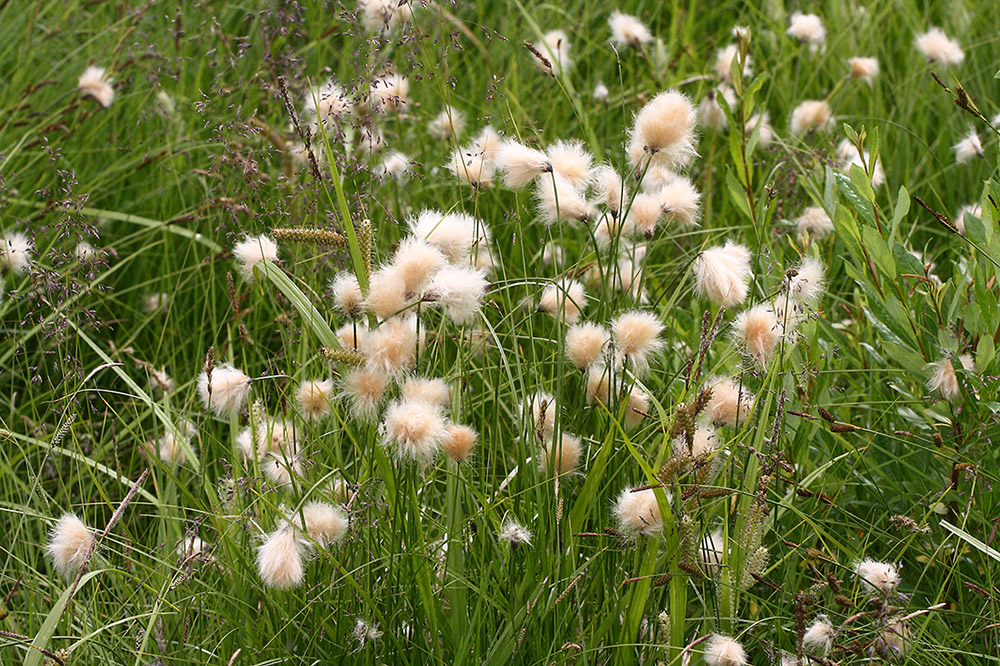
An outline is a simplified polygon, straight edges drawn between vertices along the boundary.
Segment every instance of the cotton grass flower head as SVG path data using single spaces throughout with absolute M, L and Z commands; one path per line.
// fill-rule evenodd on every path
M 453 460 L 460 463 L 467 461 L 471 455 L 477 442 L 478 436 L 477 432 L 469 426 L 451 423 L 446 426 L 444 438 L 441 443 L 441 447 L 448 456 Z
M 74 255 L 77 260 L 82 263 L 88 263 L 98 259 L 99 255 L 98 250 L 94 248 L 91 244 L 85 241 L 80 241 L 74 249 Z
M 550 146 L 546 153 L 555 173 L 563 177 L 575 188 L 580 189 L 585 188 L 589 184 L 593 158 L 586 150 L 582 141 L 565 141 L 559 140 Z
M 34 245 L 25 234 L 18 232 L 13 232 L 5 236 L 0 244 L 0 270 L 7 272 L 26 272 L 30 263 Z
M 165 394 L 173 392 L 176 386 L 172 377 L 163 369 L 154 369 L 150 371 L 150 382 L 152 387 L 161 393 Z
M 484 295 L 489 285 L 483 270 L 464 266 L 458 266 L 449 264 L 437 271 L 424 291 L 424 300 L 444 307 L 447 316 L 458 325 L 469 324 L 478 319 Z
M 74 578 L 84 563 L 94 544 L 94 537 L 92 531 L 73 513 L 65 513 L 58 519 L 49 532 L 46 548 L 46 552 L 58 572 L 66 578 Z
M 331 379 L 315 380 L 307 380 L 302 381 L 296 391 L 296 399 L 301 413 L 309 420 L 321 419 L 330 413 L 333 396 L 334 383 Z
M 358 0 L 361 22 L 370 33 L 377 33 L 394 30 L 402 23 L 412 18 L 412 9 L 410 3 L 397 0 Z
M 855 563 L 854 572 L 859 581 L 871 592 L 879 591 L 887 595 L 894 594 L 901 580 L 897 566 L 891 563 L 881 562 L 868 558 Z
M 330 79 L 321 86 L 315 86 L 306 91 L 303 107 L 303 115 L 307 121 L 311 123 L 312 133 L 317 136 L 320 132 L 320 123 L 325 127 L 330 127 L 332 123 L 350 114 L 353 109 L 353 105 L 342 87 Z
M 590 405 L 597 403 L 608 405 L 610 401 L 611 380 L 610 369 L 602 364 L 593 364 L 588 371 L 585 395 L 587 404 Z
M 340 327 L 335 331 L 335 335 L 341 347 L 346 350 L 353 351 L 360 351 L 367 336 L 368 330 L 367 326 L 362 322 L 355 322 L 346 324 Z
M 401 280 L 406 294 L 413 295 L 421 291 L 442 267 L 446 262 L 446 258 L 440 250 L 422 238 L 415 236 L 409 236 L 399 243 L 393 257 L 391 266 L 395 269 L 393 274 Z
M 507 543 L 512 549 L 531 544 L 532 533 L 526 528 L 512 519 L 508 519 L 497 536 L 500 540 Z
M 262 458 L 259 465 L 265 476 L 278 487 L 285 488 L 289 487 L 293 484 L 293 480 L 302 476 L 303 472 L 302 462 L 303 458 L 297 439 L 292 439 L 276 450 L 266 453 Z
M 617 523 L 619 531 L 630 536 L 638 534 L 647 536 L 656 535 L 662 532 L 663 525 L 661 513 L 654 489 L 650 488 L 639 490 L 626 487 L 620 494 L 613 508 L 613 513 Z
M 235 245 L 233 249 L 233 255 L 237 263 L 237 268 L 246 281 L 254 281 L 254 267 L 266 260 L 272 262 L 278 262 L 278 247 L 273 239 L 265 235 L 261 235 L 246 238 Z
M 416 217 L 409 220 L 408 224 L 414 236 L 425 241 L 440 250 L 451 263 L 465 263 L 470 253 L 478 246 L 488 245 L 490 235 L 485 223 L 470 215 L 463 213 L 444 213 L 430 208 L 419 213 Z
M 634 196 L 628 210 L 624 224 L 624 230 L 631 234 L 645 238 L 652 238 L 658 225 L 664 214 L 662 202 L 657 192 L 642 192 Z
M 440 409 L 450 406 L 450 387 L 443 379 L 418 377 L 414 376 L 406 379 L 400 387 L 400 396 L 402 400 L 422 401 Z
M 226 417 L 237 414 L 243 407 L 249 394 L 251 381 L 249 377 L 240 370 L 228 363 L 214 367 L 211 372 L 211 377 L 206 371 L 200 374 L 197 381 L 197 390 L 204 406 L 220 417 Z
M 304 547 L 293 525 L 283 525 L 269 535 L 262 545 L 257 548 L 257 563 L 259 575 L 266 586 L 278 589 L 289 589 L 300 585 L 304 578 Z
M 825 100 L 806 100 L 797 105 L 791 115 L 790 127 L 793 134 L 802 135 L 808 132 L 816 132 L 825 131 L 833 125 L 834 119 L 831 108 Z
M 465 119 L 463 114 L 449 105 L 446 105 L 440 113 L 429 123 L 428 130 L 433 137 L 441 141 L 448 141 L 460 137 L 464 131 L 465 125 Z
M 364 300 L 357 277 L 352 272 L 340 272 L 333 280 L 331 286 L 334 307 L 350 318 L 358 317 L 364 310 Z
M 770 121 L 770 117 L 768 112 L 764 111 L 753 114 L 745 123 L 745 130 L 749 136 L 757 131 L 757 145 L 762 148 L 766 148 L 773 144 L 775 137 L 774 131 Z
M 912 633 L 904 618 L 895 618 L 887 622 L 875 643 L 876 652 L 885 656 L 900 656 L 909 652 L 912 644 Z
M 807 255 L 795 269 L 795 274 L 788 278 L 788 289 L 790 297 L 797 303 L 807 305 L 814 304 L 822 295 L 825 285 L 825 268 L 821 260 Z
M 734 336 L 746 350 L 753 359 L 763 367 L 770 361 L 778 344 L 781 340 L 783 333 L 783 327 L 776 317 L 775 312 L 769 305 L 761 303 L 739 314 L 734 323 Z
M 636 426 L 644 421 L 649 410 L 649 395 L 637 386 L 633 386 L 629 391 L 626 402 L 626 407 L 624 415 L 624 419 L 626 427 L 631 428 Z
M 731 44 L 718 50 L 716 56 L 714 67 L 716 74 L 721 81 L 725 83 L 731 83 L 732 79 L 732 69 L 734 61 L 739 57 L 739 47 L 735 44 Z M 745 78 L 752 76 L 752 59 L 748 54 L 742 64 L 742 76 Z
M 949 38 L 940 28 L 933 27 L 927 32 L 916 36 L 916 47 L 925 57 L 928 63 L 937 64 L 947 67 L 961 64 L 964 60 L 965 56 L 958 42 Z
M 704 657 L 705 663 L 709 666 L 746 666 L 747 662 L 745 651 L 741 644 L 732 637 L 720 634 L 712 634 L 705 649 Z
M 849 76 L 852 78 L 858 78 L 863 80 L 871 86 L 875 77 L 878 76 L 880 70 L 878 60 L 873 57 L 853 57 L 848 60 Z
M 518 188 L 530 182 L 536 177 L 553 170 L 553 165 L 549 157 L 543 152 L 512 140 L 507 140 L 502 143 L 497 150 L 495 158 L 495 164 L 498 170 L 502 172 L 504 177 L 504 183 L 507 187 Z
M 974 128 L 970 128 L 969 132 L 957 143 L 952 147 L 955 154 L 956 163 L 961 164 L 966 163 L 974 157 L 985 157 L 981 140 Z
M 566 356 L 578 369 L 587 370 L 603 357 L 610 338 L 608 331 L 604 327 L 594 323 L 584 322 L 570 327 L 566 335 Z
M 113 79 L 107 77 L 105 68 L 93 66 L 89 66 L 79 78 L 77 87 L 79 92 L 85 97 L 90 97 L 94 99 L 104 108 L 108 108 L 112 103 L 114 98 Z
M 659 337 L 665 326 L 656 316 L 649 312 L 635 310 L 620 315 L 613 320 L 611 327 L 616 366 L 621 366 L 627 358 L 637 376 L 643 374 L 648 370 L 650 357 L 659 352 L 663 346 L 663 342 Z
M 643 107 L 636 116 L 631 138 L 632 144 L 640 146 L 650 163 L 674 168 L 686 165 L 696 154 L 694 142 L 697 117 L 695 110 L 687 96 L 676 90 L 668 90 L 658 94 Z M 640 166 L 634 159 L 635 166 Z
M 567 278 L 561 278 L 554 283 L 549 284 L 544 288 L 537 307 L 538 311 L 546 313 L 558 318 L 562 318 L 566 322 L 572 324 L 577 321 L 582 311 L 586 306 L 586 290 L 580 282 Z
M 391 264 L 381 267 L 370 276 L 368 295 L 364 302 L 365 308 L 382 319 L 387 319 L 403 312 L 416 303 L 416 293 L 407 289 L 407 284 L 402 270 L 395 265 Z
M 547 440 L 539 462 L 540 467 L 543 471 L 560 475 L 568 474 L 574 471 L 578 464 L 583 452 L 580 438 L 567 432 L 561 432 L 558 438 L 554 436 Z
M 696 291 L 721 307 L 731 307 L 742 303 L 747 297 L 751 272 L 750 262 L 752 253 L 744 246 L 728 241 L 722 246 L 716 246 L 702 251 L 695 260 L 694 267 L 696 282 Z
M 721 84 L 715 89 L 709 91 L 699 104 L 697 111 L 699 125 L 714 130 L 724 130 L 728 125 L 728 119 L 724 109 L 718 100 L 721 96 L 731 109 L 737 102 L 735 93 L 729 85 Z
M 388 153 L 379 167 L 377 172 L 382 180 L 390 178 L 399 181 L 405 181 L 408 175 L 408 169 L 410 162 L 410 158 L 402 152 L 396 151 L 392 151 Z
M 801 243 L 805 243 L 806 239 L 814 240 L 818 240 L 833 232 L 834 228 L 832 220 L 823 208 L 819 207 L 806 207 L 800 215 L 793 220 L 795 226 L 798 233 L 798 238 Z
M 745 422 L 754 399 L 753 395 L 747 388 L 742 386 L 732 379 L 715 376 L 710 378 L 706 381 L 706 386 L 712 390 L 712 394 L 704 412 L 711 423 L 721 426 L 732 426 Z
M 413 461 L 425 467 L 432 462 L 446 434 L 446 423 L 439 410 L 436 406 L 420 400 L 403 400 L 392 403 L 387 409 L 382 426 L 383 444 L 393 449 L 398 460 Z
M 366 359 L 368 367 L 395 376 L 412 369 L 416 361 L 417 348 L 419 343 L 417 316 L 411 314 L 406 316 L 394 317 L 385 321 L 376 329 L 368 332 L 364 338 L 361 350 Z
M 599 81 L 595 86 L 592 95 L 593 99 L 601 103 L 607 103 L 610 92 L 608 88 L 604 83 Z
M 351 413 L 354 417 L 367 422 L 373 421 L 377 417 L 379 408 L 384 398 L 390 382 L 389 376 L 381 370 L 364 367 L 351 370 L 344 378 L 341 396 L 347 399 Z
M 628 193 L 625 188 L 621 177 L 615 169 L 608 164 L 600 164 L 593 169 L 590 179 L 598 199 L 606 208 L 613 218 L 617 218 L 621 212 L 623 201 L 627 200 Z
M 538 68 L 558 76 L 572 68 L 573 63 L 570 53 L 570 44 L 567 34 L 562 30 L 554 30 L 546 33 L 540 41 L 535 44 L 536 49 L 549 60 L 551 66 L 547 71 L 544 64 L 536 59 L 535 63 Z
M 810 45 L 811 50 L 815 52 L 819 48 L 825 44 L 826 36 L 826 30 L 821 18 L 814 14 L 803 14 L 795 11 L 790 17 L 790 24 L 786 34 L 798 40 L 803 43 Z
M 836 634 L 833 626 L 825 615 L 819 615 L 810 626 L 805 633 L 803 637 L 803 646 L 819 656 L 823 657 L 827 655 L 832 647 Z
M 664 186 L 656 193 L 660 206 L 668 221 L 675 221 L 685 227 L 697 226 L 701 213 L 701 195 L 687 177 L 679 177 Z
M 561 220 L 570 220 L 585 221 L 591 218 L 593 214 L 593 208 L 584 195 L 584 191 L 573 186 L 571 182 L 560 174 L 556 173 L 550 177 L 538 178 L 537 183 L 537 200 L 540 219 L 546 224 L 550 225 Z
M 608 21 L 611 32 L 611 41 L 618 46 L 639 48 L 652 41 L 653 37 L 647 26 L 634 16 L 622 13 L 616 10 L 612 12 Z
M 386 73 L 375 78 L 371 85 L 371 102 L 374 110 L 382 112 L 399 111 L 408 103 L 409 81 L 404 77 L 390 73 Z
M 445 166 L 460 181 L 474 187 L 488 187 L 492 185 L 495 166 L 491 159 L 487 159 L 484 153 L 472 147 L 465 147 L 453 149 Z
M 525 406 L 522 415 L 531 429 L 543 439 L 551 437 L 554 431 L 557 409 L 555 401 L 551 394 L 540 392 L 530 397 Z
M 959 382 L 951 359 L 947 357 L 929 365 L 932 372 L 927 384 L 929 389 L 938 393 L 946 400 L 952 401 L 958 398 L 961 393 Z M 960 365 L 968 372 L 973 372 L 975 365 L 973 357 L 967 353 L 958 357 Z
M 366 645 L 375 641 L 384 634 L 379 628 L 378 623 L 370 623 L 360 618 L 356 620 L 353 632 L 354 639 L 359 643 L 359 650 Z
M 304 524 L 304 531 L 321 547 L 325 547 L 341 541 L 347 533 L 349 526 L 349 519 L 340 507 L 319 501 L 312 501 L 302 507 L 301 516 L 296 513 L 293 523 L 302 530 Z

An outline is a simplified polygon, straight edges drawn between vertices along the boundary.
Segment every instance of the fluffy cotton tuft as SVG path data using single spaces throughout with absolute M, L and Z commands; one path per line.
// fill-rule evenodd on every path
M 723 97 L 731 109 L 737 103 L 735 93 L 729 85 L 722 84 L 718 88 L 709 91 L 698 106 L 698 119 L 701 126 L 716 130 L 724 130 L 728 125 L 728 119 L 723 108 L 718 101 L 718 97 Z
M 368 332 L 367 326 L 363 323 L 359 322 L 353 322 L 342 326 L 335 331 L 337 339 L 343 349 L 351 351 L 359 351 L 362 347 Z
M 927 385 L 930 390 L 938 392 L 945 399 L 950 401 L 960 397 L 960 387 L 951 358 L 944 358 L 929 365 L 933 371 L 928 381 Z M 970 354 L 962 354 L 958 360 L 962 367 L 969 372 L 974 371 L 974 360 Z
M 733 426 L 746 421 L 754 398 L 751 392 L 747 389 L 738 385 L 733 379 L 714 377 L 706 380 L 706 386 L 712 390 L 712 395 L 705 410 L 705 414 L 711 422 L 717 425 Z
M 499 539 L 509 544 L 513 549 L 524 545 L 530 545 L 532 536 L 531 532 L 527 528 L 512 520 L 508 520 L 504 525 L 498 535 Z
M 368 295 L 364 302 L 365 307 L 380 318 L 387 319 L 401 313 L 415 303 L 415 292 L 408 290 L 406 281 L 402 269 L 393 264 L 389 264 L 380 268 L 370 276 Z
M 621 177 L 614 168 L 607 164 L 600 164 L 592 170 L 591 179 L 597 195 L 612 216 L 617 218 L 621 212 L 623 201 L 627 200 L 628 194 Z
M 557 141 L 547 150 L 547 156 L 555 173 L 566 179 L 573 187 L 578 189 L 585 188 L 589 183 L 593 158 L 586 150 L 582 141 Z
M 83 96 L 93 98 L 104 108 L 110 107 L 114 98 L 113 79 L 106 77 L 106 69 L 94 66 L 89 66 L 80 77 L 78 81 L 78 90 Z
M 281 589 L 289 589 L 297 586 L 302 583 L 304 576 L 304 567 L 302 546 L 293 526 L 286 525 L 273 532 L 258 549 L 257 562 L 259 574 L 266 586 Z
M 46 547 L 46 551 L 56 569 L 66 578 L 71 578 L 75 576 L 85 561 L 94 541 L 93 532 L 73 513 L 64 513 L 51 529 Z
M 579 369 L 586 370 L 600 360 L 603 355 L 610 338 L 608 331 L 602 326 L 588 322 L 571 326 L 566 335 L 566 356 Z
M 804 257 L 797 269 L 796 274 L 789 279 L 789 294 L 794 301 L 800 304 L 814 304 L 822 294 L 825 284 L 825 270 L 822 260 L 812 257 Z
M 828 103 L 822 100 L 807 100 L 800 103 L 792 112 L 790 127 L 793 134 L 800 135 L 810 132 L 824 131 L 830 128 L 834 122 L 832 111 Z
M 413 314 L 402 317 L 394 317 L 383 322 L 377 329 L 370 331 L 365 335 L 361 349 L 369 367 L 391 375 L 398 375 L 411 369 L 415 364 L 419 339 L 417 318 Z
M 804 43 L 808 44 L 814 49 L 824 44 L 826 37 L 826 30 L 820 17 L 814 14 L 803 14 L 795 11 L 790 17 L 790 25 L 786 33 L 790 36 Z
M 545 448 L 541 455 L 540 466 L 543 471 L 562 475 L 571 473 L 577 466 L 582 455 L 581 439 L 569 433 L 563 432 L 557 440 L 554 436 L 545 443 Z
M 301 516 L 295 515 L 296 524 L 301 527 L 301 519 L 304 519 L 304 528 L 306 532 L 319 546 L 324 547 L 338 542 L 344 538 L 349 527 L 349 520 L 341 508 L 330 504 L 316 501 L 308 503 L 302 507 Z
M 641 311 L 631 311 L 618 316 L 611 324 L 612 335 L 616 365 L 620 365 L 628 358 L 635 373 L 640 375 L 645 373 L 649 365 L 649 358 L 663 348 L 663 342 L 659 337 L 664 328 L 662 322 L 652 313 Z
M 739 51 L 736 44 L 731 44 L 717 51 L 715 65 L 715 71 L 720 80 L 727 83 L 732 82 L 732 68 L 734 60 L 738 58 Z M 751 76 L 752 72 L 751 67 L 752 59 L 748 54 L 742 64 L 743 68 L 742 74 L 744 78 Z
M 586 293 L 582 284 L 577 281 L 566 278 L 561 278 L 556 282 L 546 286 L 539 300 L 538 311 L 546 313 L 558 318 L 562 317 L 564 321 L 571 324 L 577 321 L 582 311 L 586 306 Z
M 32 243 L 25 234 L 18 232 L 6 235 L 0 244 L 0 269 L 6 272 L 25 272 L 29 266 L 33 249 Z
M 296 398 L 302 414 L 309 420 L 321 419 L 330 413 L 334 383 L 331 379 L 323 380 L 303 380 L 297 389 Z
M 626 487 L 620 494 L 614 506 L 613 511 L 619 530 L 628 535 L 640 534 L 645 535 L 652 535 L 660 533 L 663 527 L 661 512 L 653 489 L 635 490 Z
M 956 163 L 961 164 L 966 163 L 974 157 L 984 157 L 984 152 L 980 137 L 974 129 L 970 128 L 969 132 L 956 144 L 952 147 L 955 154 Z
M 462 213 L 444 213 L 431 209 L 423 211 L 408 223 L 413 234 L 441 251 L 451 263 L 462 263 L 466 261 L 470 252 L 478 246 L 484 247 L 488 244 L 489 236 L 488 230 L 483 222 L 470 215 Z
M 404 153 L 397 151 L 391 151 L 385 158 L 378 169 L 377 174 L 384 179 L 391 178 L 400 181 L 405 181 L 407 177 L 410 158 Z
M 399 0 L 358 0 L 358 6 L 361 11 L 360 16 L 363 25 L 369 32 L 376 33 L 395 30 L 401 23 L 412 19 L 412 9 L 409 2 L 399 2 Z
M 705 650 L 704 659 L 707 666 L 746 666 L 747 662 L 745 651 L 741 644 L 731 637 L 719 634 L 713 634 L 709 640 Z
M 891 563 L 881 562 L 870 559 L 865 559 L 855 563 L 854 570 L 856 576 L 870 592 L 879 591 L 885 594 L 894 594 L 901 580 L 897 567 Z
M 424 401 L 412 400 L 404 400 L 393 403 L 387 408 L 382 428 L 384 445 L 393 447 L 397 458 L 401 460 L 411 460 L 425 466 L 432 462 L 446 434 L 446 424 L 437 407 Z
M 652 238 L 658 224 L 664 213 L 660 197 L 654 192 L 641 192 L 634 197 L 629 207 L 623 229 L 629 233 L 645 238 Z
M 561 175 L 557 173 L 551 177 L 541 178 L 537 181 L 537 190 L 538 210 L 541 220 L 547 224 L 552 224 L 561 220 L 571 220 L 586 221 L 593 215 L 593 209 L 585 197 L 583 191 L 573 186 L 571 182 Z
M 403 383 L 400 388 L 400 398 L 405 401 L 422 401 L 440 409 L 445 408 L 450 405 L 450 387 L 443 379 L 437 378 L 409 377 Z
M 966 221 L 967 215 L 978 219 L 982 219 L 982 209 L 980 203 L 972 203 L 974 204 L 963 205 L 954 219 L 955 225 L 961 234 L 965 235 L 966 231 Z
M 373 421 L 377 415 L 378 411 L 389 385 L 389 376 L 380 370 L 361 367 L 353 370 L 345 376 L 341 395 L 348 400 L 349 406 L 354 417 L 365 421 Z
M 663 212 L 669 220 L 673 220 L 684 226 L 697 226 L 701 212 L 701 195 L 687 177 L 678 177 L 660 189 L 656 194 Z
M 806 238 L 819 240 L 835 230 L 832 220 L 823 208 L 819 207 L 806 207 L 803 212 L 793 221 L 797 230 L 799 240 L 804 243 Z
M 603 103 L 607 103 L 610 92 L 607 86 L 602 82 L 598 82 L 595 86 L 592 94 L 593 100 Z
M 548 393 L 540 392 L 532 396 L 528 401 L 524 410 L 523 415 L 534 432 L 540 435 L 543 439 L 551 437 L 554 431 L 557 408 L 554 398 Z
M 774 310 L 766 304 L 759 304 L 739 314 L 734 323 L 734 336 L 745 348 L 751 357 L 762 366 L 766 366 L 782 337 L 783 326 L 778 322 Z
M 877 59 L 872 57 L 853 57 L 848 60 L 849 74 L 850 78 L 859 78 L 865 81 L 870 85 L 873 83 L 873 79 L 879 74 L 879 63 Z
M 457 324 L 470 324 L 478 317 L 484 295 L 488 286 L 484 271 L 464 266 L 457 266 L 448 264 L 439 270 L 424 290 L 424 299 L 444 307 L 447 315 Z
M 264 260 L 274 262 L 278 261 L 278 247 L 274 240 L 265 235 L 246 238 L 233 247 L 233 253 L 239 271 L 246 280 L 250 281 L 254 280 L 254 267 Z
M 805 633 L 803 637 L 803 646 L 819 656 L 825 656 L 830 650 L 836 635 L 834 628 L 825 615 L 819 615 Z
M 229 364 L 225 364 L 214 367 L 209 378 L 208 372 L 203 372 L 199 375 L 197 385 L 198 392 L 204 406 L 212 411 L 219 417 L 227 417 L 240 411 L 245 403 L 249 393 L 251 381 L 249 377 L 240 370 Z
M 745 123 L 745 130 L 748 135 L 756 131 L 758 136 L 758 146 L 762 148 L 766 148 L 774 142 L 775 136 L 773 128 L 771 125 L 769 113 L 765 111 L 753 114 Z
M 653 37 L 648 28 L 635 16 L 624 14 L 618 11 L 613 11 L 608 21 L 612 36 L 610 40 L 617 45 L 638 48 L 652 41 Z
M 409 91 L 409 81 L 405 78 L 397 75 L 386 73 L 376 78 L 371 85 L 371 93 L 372 107 L 377 111 L 387 112 L 400 110 L 406 105 Z
M 445 165 L 460 181 L 475 187 L 486 187 L 492 185 L 495 168 L 493 161 L 487 158 L 483 152 L 474 147 L 468 146 L 452 150 L 449 158 Z
M 689 99 L 681 91 L 669 90 L 660 93 L 642 108 L 636 116 L 632 134 L 632 143 L 642 148 L 642 165 L 648 160 L 650 163 L 670 167 L 685 166 L 696 154 L 694 142 L 695 138 L 696 112 Z M 639 166 L 640 162 L 633 158 L 634 165 Z
M 320 122 L 325 127 L 329 127 L 331 123 L 351 113 L 352 105 L 347 95 L 341 86 L 330 80 L 321 86 L 317 86 L 310 89 L 305 93 L 303 117 L 312 123 L 312 130 L 314 134 L 319 134 Z
M 722 246 L 718 246 L 705 250 L 699 254 L 694 263 L 697 291 L 718 305 L 725 307 L 731 307 L 741 303 L 746 299 L 751 273 L 750 261 L 752 253 L 744 246 L 728 241 Z
M 475 430 L 465 425 L 453 424 L 449 424 L 446 428 L 445 434 L 440 446 L 450 458 L 460 463 L 468 460 L 476 444 L 478 436 Z
M 570 55 L 570 42 L 565 32 L 561 30 L 554 30 L 544 34 L 542 41 L 536 42 L 535 47 L 550 63 L 550 67 L 546 68 L 545 64 L 536 59 L 535 65 L 548 73 L 559 75 L 571 69 L 573 62 Z
M 406 295 L 415 294 L 422 290 L 435 274 L 446 262 L 444 254 L 425 240 L 415 236 L 411 236 L 400 242 L 396 250 L 391 264 L 395 269 L 395 276 L 402 281 Z
M 610 397 L 610 390 L 611 386 L 610 377 L 610 369 L 602 364 L 595 364 L 590 367 L 587 377 L 586 392 L 585 392 L 587 404 L 592 405 L 596 402 L 604 405 L 608 405 Z
M 428 129 L 431 135 L 441 141 L 447 141 L 458 138 L 463 133 L 465 126 L 465 119 L 463 114 L 459 111 L 450 106 L 446 105 L 443 109 L 429 124 Z
M 349 272 L 342 272 L 335 277 L 331 284 L 334 306 L 348 317 L 355 318 L 363 312 L 364 299 L 356 276 Z
M 524 145 L 512 140 L 507 140 L 501 144 L 496 153 L 495 162 L 496 168 L 503 173 L 505 186 L 518 189 L 539 175 L 553 171 L 553 166 L 548 156 L 542 152 Z
M 964 61 L 965 55 L 957 41 L 949 39 L 940 28 L 934 27 L 927 32 L 916 36 L 916 47 L 925 57 L 929 63 L 939 64 L 946 67 L 960 64 Z

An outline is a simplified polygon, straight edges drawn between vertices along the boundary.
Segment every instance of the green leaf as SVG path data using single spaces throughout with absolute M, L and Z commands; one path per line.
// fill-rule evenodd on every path
M 858 191 L 852 182 L 849 177 L 839 172 L 834 172 L 834 178 L 837 184 L 838 189 L 847 201 L 850 206 L 871 226 L 875 226 L 875 220 L 871 206 Z
M 905 186 L 900 186 L 890 225 L 889 240 L 890 245 L 894 243 L 899 225 L 908 213 L 910 205 L 910 200 L 908 192 Z
M 985 374 L 995 358 L 995 346 L 992 335 L 986 334 L 980 337 L 977 347 L 975 360 L 977 373 L 981 374 Z
M 948 521 L 942 520 L 940 523 L 943 527 L 989 557 L 1000 562 L 1000 553 L 983 542 L 976 538 L 966 531 L 949 523 Z
M 885 241 L 879 232 L 873 227 L 866 227 L 861 228 L 864 244 L 870 257 L 874 262 L 880 274 L 890 280 L 895 280 L 897 273 L 894 259 L 888 248 Z
M 310 300 L 305 295 L 279 267 L 272 262 L 265 259 L 258 264 L 267 278 L 286 296 L 316 335 L 324 346 L 335 348 L 340 348 L 339 341 L 327 322 L 316 309 Z
M 39 666 L 42 662 L 44 655 L 38 648 L 46 648 L 66 607 L 74 591 L 73 585 L 69 585 L 63 592 L 51 609 L 31 644 L 34 649 L 29 651 L 24 662 L 24 666 Z M 88 572 L 83 575 L 75 589 L 78 592 L 89 580 L 106 571 L 102 569 Z
M 746 219 L 752 221 L 752 217 L 747 199 L 746 191 L 733 175 L 731 168 L 727 172 L 726 179 L 727 187 L 732 198 L 737 207 Z
M 862 197 L 871 204 L 875 199 L 875 194 L 871 184 L 871 181 L 867 173 L 859 165 L 851 164 L 849 171 L 849 177 L 851 182 Z

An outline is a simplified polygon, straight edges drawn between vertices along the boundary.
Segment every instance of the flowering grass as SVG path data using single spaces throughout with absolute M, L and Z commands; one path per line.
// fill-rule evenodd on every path
M 0 662 L 29 664 L 594 663 L 735 664 L 990 663 L 998 659 L 998 382 L 1000 235 L 996 9 L 971 2 L 908 2 L 685 6 L 367 1 L 287 5 L 177 1 L 133 7 L 105 2 L 1 2 L 3 85 L 0 89 L 0 321 L 0 517 Z

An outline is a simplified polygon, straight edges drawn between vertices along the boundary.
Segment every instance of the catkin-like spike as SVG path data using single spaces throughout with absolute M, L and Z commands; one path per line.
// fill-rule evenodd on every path
M 358 240 L 364 262 L 366 275 L 369 279 L 372 273 L 373 257 L 373 228 L 370 219 L 365 218 L 361 222 L 358 229 Z
M 694 522 L 689 515 L 683 515 L 679 523 L 680 549 L 680 560 L 695 568 L 698 560 L 698 541 Z
M 706 387 L 699 392 L 693 404 L 692 416 L 697 417 L 705 408 L 711 399 L 713 391 L 712 387 Z
M 364 364 L 364 358 L 360 353 L 350 350 L 338 349 L 326 347 L 321 347 L 318 351 L 320 356 L 326 359 L 352 366 L 359 367 Z
M 326 247 L 342 247 L 346 246 L 347 240 L 343 235 L 335 231 L 313 228 L 277 228 L 272 231 L 272 234 L 275 239 L 281 241 L 289 241 L 309 243 Z
M 754 550 L 750 555 L 745 563 L 741 579 L 741 587 L 744 591 L 749 588 L 755 580 L 755 576 L 760 576 L 761 572 L 766 568 L 769 558 L 769 552 L 766 547 L 761 546 Z

